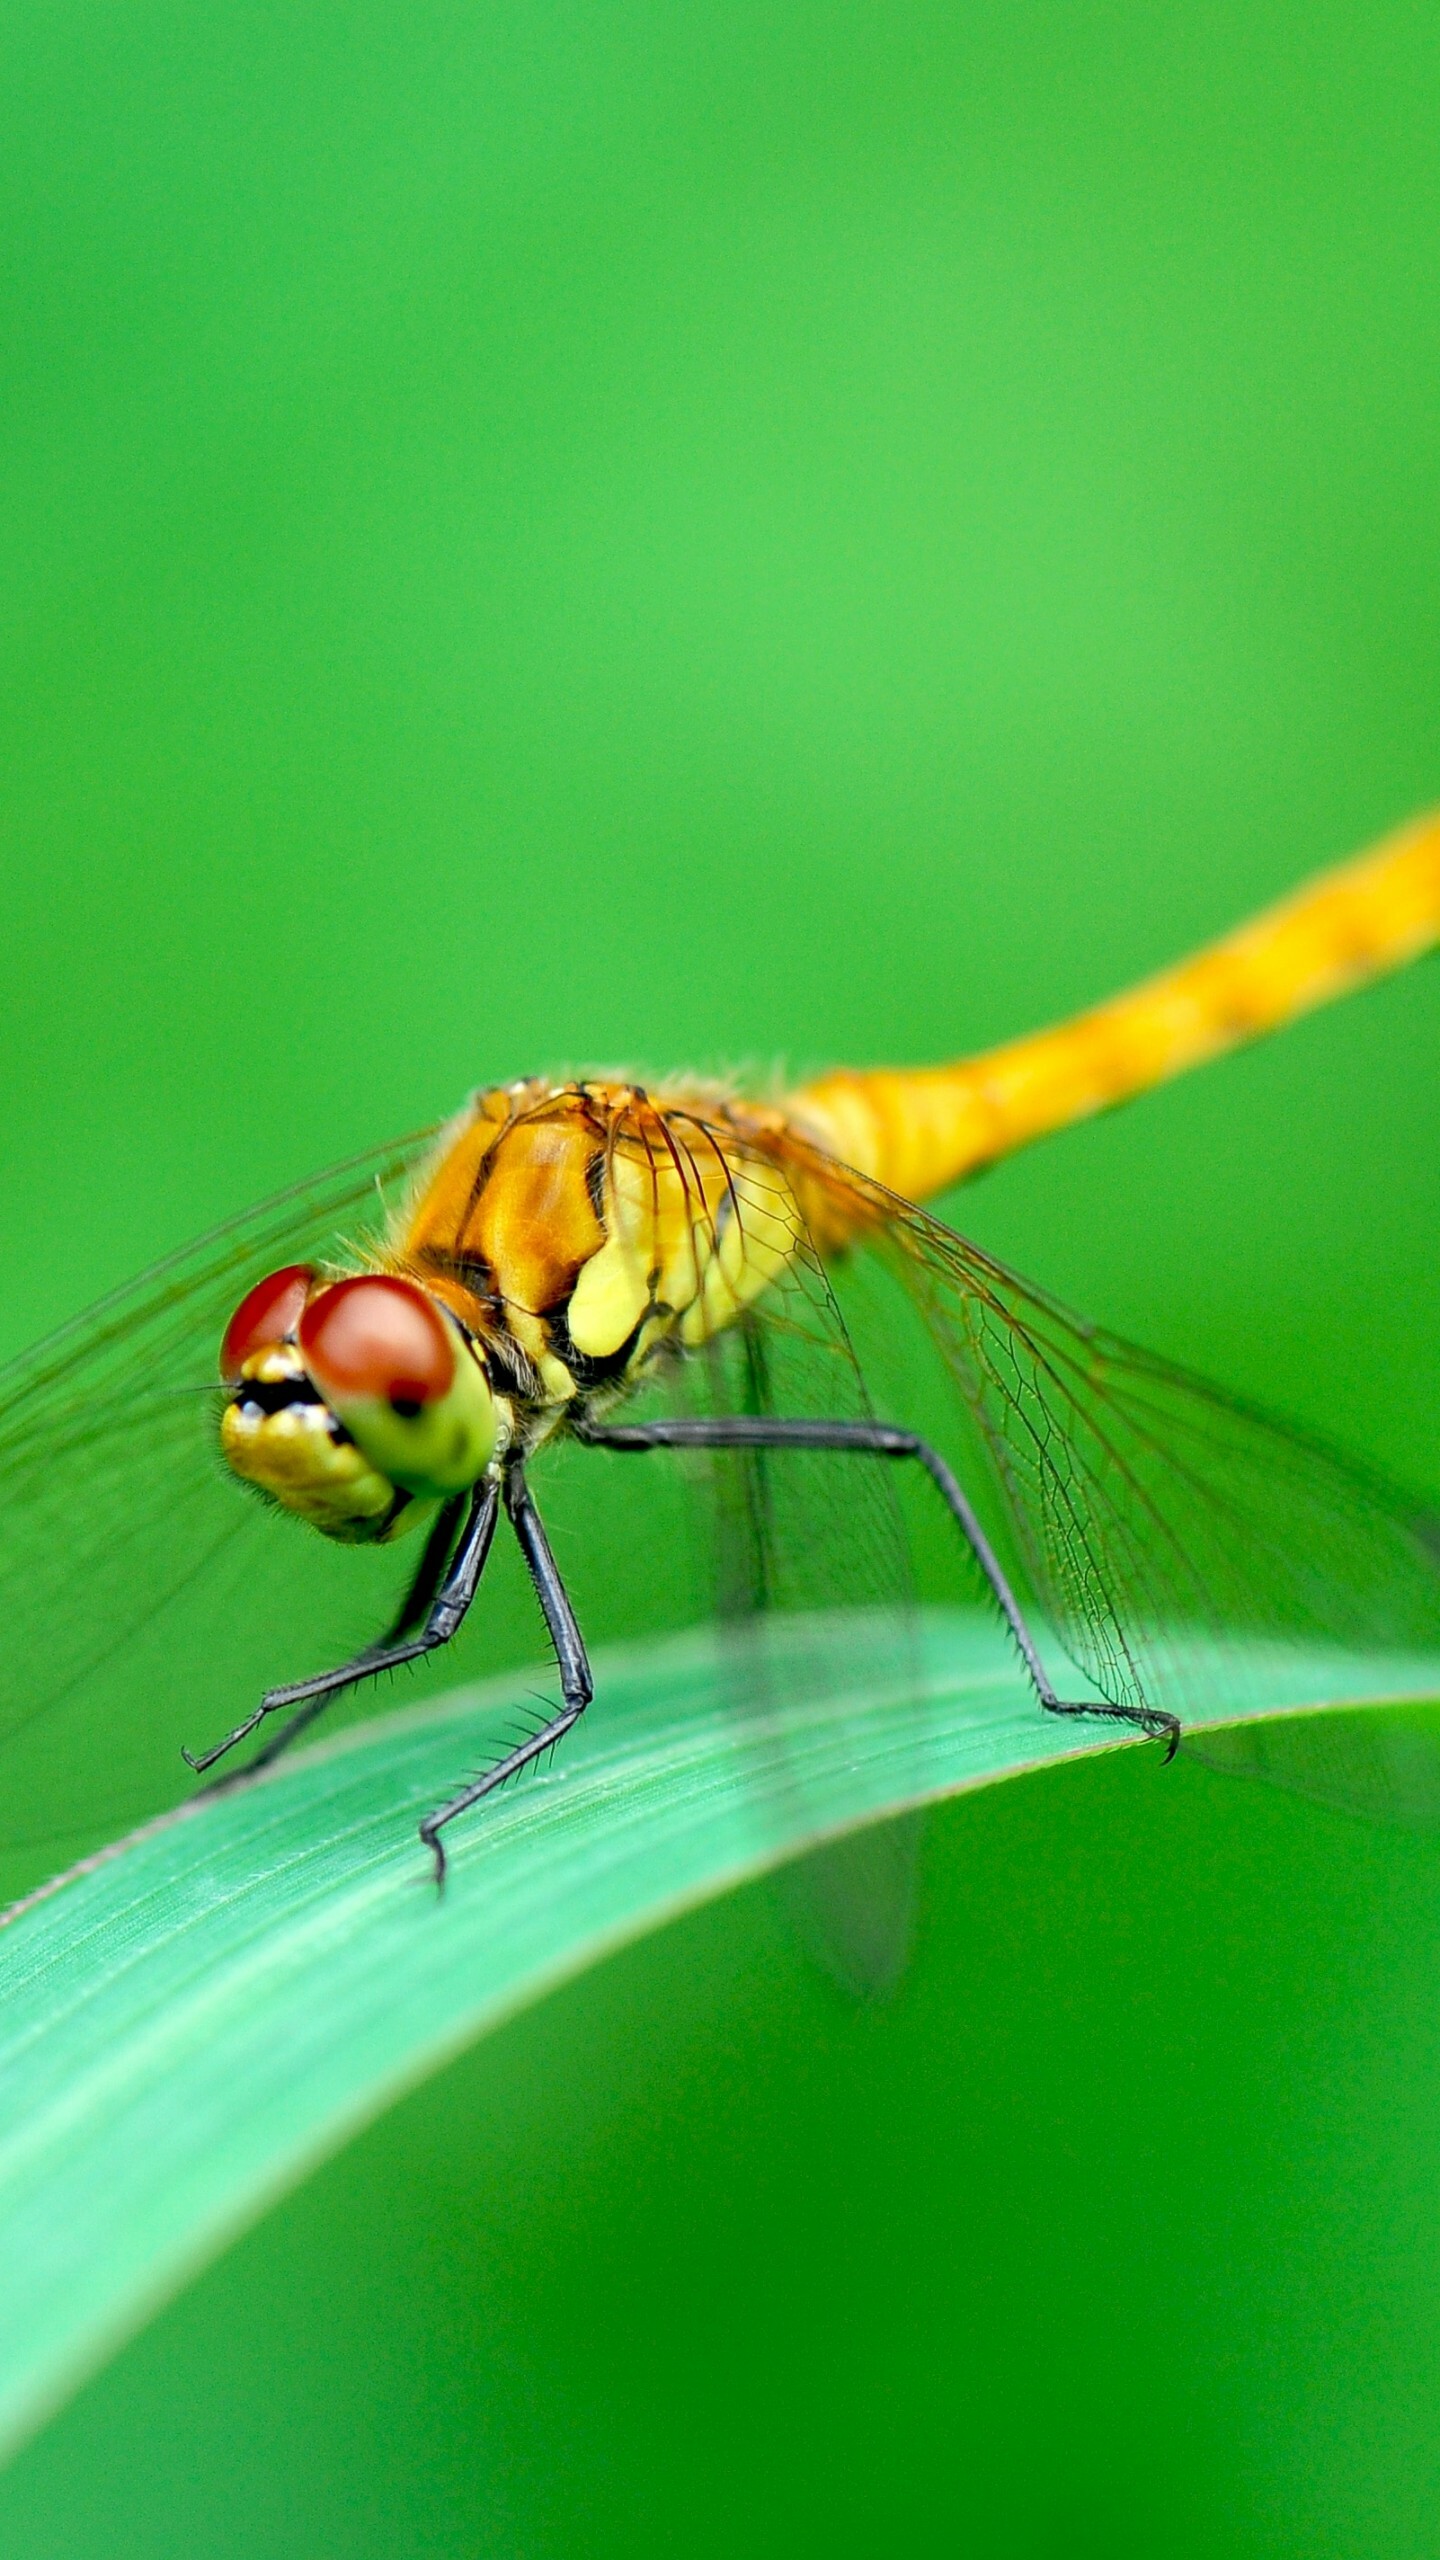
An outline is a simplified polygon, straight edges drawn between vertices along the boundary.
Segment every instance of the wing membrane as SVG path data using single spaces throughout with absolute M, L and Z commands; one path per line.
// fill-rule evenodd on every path
M 1214 1717 L 1228 1691 L 1251 1689 L 1262 1657 L 1283 1688 L 1283 1649 L 1297 1640 L 1349 1654 L 1440 1656 L 1440 1562 L 1424 1508 L 1372 1469 L 1103 1329 L 1075 1318 L 1049 1296 L 926 1214 L 818 1156 L 803 1155 L 801 1174 L 828 1205 L 827 1217 L 882 1253 L 902 1278 L 959 1397 L 957 1423 L 973 1495 L 1061 1646 L 1100 1699 Z
M 923 1678 L 905 1528 L 894 1467 L 867 1454 L 793 1449 L 714 1450 L 612 1465 L 680 1466 L 689 1475 L 703 1522 L 690 1597 L 718 1619 L 729 1691 L 752 1747 L 761 1742 L 782 1799 L 802 1785 L 785 1737 L 794 1716 L 820 1715 L 855 1682 L 858 1660 L 891 1666 L 898 1696 Z M 625 1412 L 626 1422 L 660 1414 L 863 1421 L 875 1418 L 849 1315 L 792 1193 L 763 1154 L 737 1150 L 732 1136 L 725 1149 L 726 1180 L 719 1225 L 733 1220 L 757 1255 L 786 1261 L 748 1313 L 687 1359 L 660 1369 Z M 917 1815 L 826 1846 L 783 1877 L 780 1889 L 806 1943 L 847 1988 L 868 1997 L 888 1992 L 903 1968 L 915 1912 L 920 1831 Z M 705 1139 L 677 1117 L 663 1143 L 697 1155 L 687 1187 L 692 1202 L 704 1198 Z
M 8 1888 L 122 1820 L 155 1809 L 185 1791 L 178 1743 L 238 1710 L 266 1677 L 278 1677 L 369 1606 L 405 1569 L 393 1559 L 337 1559 L 241 1494 L 215 1454 L 216 1353 L 227 1316 L 250 1282 L 282 1261 L 324 1258 L 383 1223 L 385 1186 L 402 1182 L 430 1142 L 428 1132 L 355 1159 L 244 1214 L 115 1293 L 0 1372 L 0 1848 L 31 1847 L 33 1860 L 0 1860 L 0 1888 Z M 144 1712 L 127 1723 L 122 1709 L 140 1697 Z

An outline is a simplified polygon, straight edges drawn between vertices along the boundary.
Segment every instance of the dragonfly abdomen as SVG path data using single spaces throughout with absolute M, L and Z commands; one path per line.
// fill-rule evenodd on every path
M 792 1095 L 789 1107 L 828 1152 L 907 1199 L 924 1201 L 1028 1142 L 1128 1099 L 1405 963 L 1440 938 L 1440 815 L 1431 814 L 1388 837 L 1370 851 L 1328 872 L 1186 961 L 1062 1024 L 940 1068 L 831 1073 Z

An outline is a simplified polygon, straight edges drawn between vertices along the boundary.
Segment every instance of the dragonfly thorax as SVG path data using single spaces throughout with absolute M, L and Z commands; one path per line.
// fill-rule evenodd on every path
M 721 1098 L 699 1092 L 653 1095 L 640 1085 L 589 1082 L 562 1086 L 518 1085 L 481 1094 L 453 1130 L 392 1246 L 396 1265 L 436 1290 L 518 1381 L 536 1427 L 543 1430 L 579 1400 L 610 1401 L 638 1382 L 662 1352 L 696 1350 L 743 1314 L 792 1263 L 804 1228 L 787 1176 Z

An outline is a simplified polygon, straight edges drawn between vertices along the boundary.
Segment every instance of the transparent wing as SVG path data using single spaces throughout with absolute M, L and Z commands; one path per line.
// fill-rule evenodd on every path
M 1203 1731 L 1186 1739 L 1188 1756 L 1227 1776 L 1254 1777 L 1326 1807 L 1370 1822 L 1421 1832 L 1440 1830 L 1440 1714 L 1433 1705 L 1407 1701 L 1380 1712 L 1373 1707 L 1350 1713 L 1330 1708 L 1323 1713 L 1261 1718 Z
M 187 1790 L 179 1743 L 209 1736 L 271 1679 L 318 1665 L 325 1644 L 372 1628 L 407 1569 L 404 1556 L 337 1553 L 244 1495 L 215 1454 L 217 1348 L 230 1311 L 253 1280 L 278 1263 L 330 1255 L 385 1223 L 388 1191 L 403 1182 L 432 1139 L 427 1132 L 344 1164 L 236 1219 L 107 1298 L 0 1372 L 0 1890 L 5 1893 Z
M 932 1218 L 819 1156 L 797 1151 L 797 1179 L 824 1219 L 877 1249 L 901 1279 L 958 1394 L 953 1437 L 968 1486 L 1050 1638 L 1061 1645 L 1088 1685 L 1071 1688 L 1121 1706 L 1156 1705 L 1204 1722 L 1257 1703 L 1302 1703 L 1327 1655 L 1334 1658 L 1337 1697 L 1356 1696 L 1356 1663 L 1368 1664 L 1372 1696 L 1403 1694 L 1440 1674 L 1440 1559 L 1431 1518 L 1403 1490 L 1324 1443 L 1083 1320 Z M 1285 1748 L 1306 1746 L 1296 1718 L 1262 1774 L 1275 1778 Z M 1403 1769 L 1397 1767 L 1392 1811 L 1410 1820 Z M 1371 1776 L 1362 1810 L 1376 1811 L 1381 1788 Z
M 1387 1484 L 1324 1446 L 1102 1330 L 1078 1323 L 1042 1294 L 918 1216 L 892 1227 L 933 1335 L 959 1388 L 1032 1582 L 1069 1655 L 1107 1701 L 1211 1716 L 1230 1681 L 1253 1678 L 1256 1640 L 1331 1645 L 1349 1653 L 1391 1655 L 1440 1649 L 1440 1578 L 1419 1511 Z
M 892 1680 L 897 1696 L 912 1695 L 923 1676 L 901 1491 L 894 1465 L 859 1452 L 722 1450 L 644 1462 L 683 1467 L 697 1501 L 700 1567 L 691 1583 L 718 1624 L 732 1702 L 750 1737 L 765 1741 L 770 1784 L 783 1801 L 801 1787 L 785 1736 L 796 1717 L 820 1717 L 859 1680 Z M 875 1418 L 856 1332 L 867 1312 L 863 1302 L 844 1304 L 789 1189 L 778 1190 L 767 1158 L 736 1151 L 730 1140 L 726 1212 L 768 1253 L 783 1239 L 788 1260 L 750 1312 L 693 1356 L 658 1374 L 625 1413 L 626 1421 L 660 1413 L 864 1422 Z M 896 1820 L 828 1845 L 782 1876 L 780 1889 L 806 1943 L 848 1989 L 870 1998 L 891 1990 L 905 1965 L 918 1898 L 919 1815 Z

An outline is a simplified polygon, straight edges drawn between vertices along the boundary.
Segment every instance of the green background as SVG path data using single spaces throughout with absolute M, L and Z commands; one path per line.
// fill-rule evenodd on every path
M 249 1197 L 451 1106 L 474 1081 L 570 1063 L 754 1068 L 947 1054 L 1025 1029 L 1173 955 L 1440 792 L 1439 31 L 1410 6 L 508 8 L 65 5 L 0 26 L 0 841 L 6 1348 Z M 1440 1848 L 1140 1756 L 1004 1788 L 933 1823 L 920 1957 L 894 2005 L 856 2012 L 808 1973 L 764 1893 L 698 1915 L 550 2001 L 378 2124 L 164 2314 L 0 2481 L 0 2548 L 41 2556 L 704 2551 L 1440 2554 Z M 1440 1120 L 1434 968 L 992 1175 L 963 1205 L 971 1230 L 1068 1298 L 1440 1485 Z

